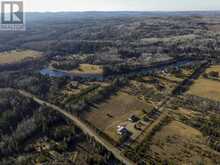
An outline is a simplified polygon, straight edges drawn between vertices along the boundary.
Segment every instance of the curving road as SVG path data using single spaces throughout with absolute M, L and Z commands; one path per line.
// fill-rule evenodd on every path
M 18 90 L 19 93 L 25 97 L 31 98 L 32 99 L 38 103 L 38 104 L 49 107 L 58 112 L 72 121 L 86 134 L 87 134 L 92 137 L 98 142 L 104 146 L 108 151 L 112 152 L 113 155 L 119 160 L 126 165 L 133 165 L 136 163 L 134 163 L 130 160 L 124 156 L 123 157 L 122 151 L 121 151 L 106 140 L 96 133 L 96 131 L 95 131 L 86 125 L 85 123 L 75 116 L 69 113 L 62 109 L 57 106 L 42 100 L 31 94 L 22 90 Z

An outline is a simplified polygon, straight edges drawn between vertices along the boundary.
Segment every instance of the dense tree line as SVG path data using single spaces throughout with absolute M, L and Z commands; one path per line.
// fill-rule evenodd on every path
M 34 112 L 34 109 L 37 109 L 39 106 L 34 102 L 28 99 L 25 99 L 18 94 L 14 92 L 9 92 L 9 93 L 6 91 L 0 93 L 1 97 L 0 106 L 0 131 L 1 133 L 0 138 L 5 134 L 10 134 L 17 125 L 17 123 L 18 123 L 24 119 L 22 118 L 28 118 L 32 116 Z

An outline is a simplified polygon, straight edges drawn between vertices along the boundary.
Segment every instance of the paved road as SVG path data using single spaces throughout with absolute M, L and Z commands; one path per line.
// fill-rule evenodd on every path
M 126 165 L 133 165 L 136 163 L 134 163 L 128 159 L 124 156 L 123 156 L 121 151 L 103 138 L 99 135 L 96 132 L 96 131 L 87 126 L 87 125 L 78 118 L 62 109 L 55 105 L 54 105 L 42 100 L 31 94 L 21 90 L 18 90 L 19 93 L 24 96 L 32 99 L 41 105 L 49 107 L 56 111 L 60 113 L 72 121 L 86 134 L 87 134 L 92 137 L 98 142 L 104 146 L 108 151 L 112 152 L 113 155 L 119 160 Z

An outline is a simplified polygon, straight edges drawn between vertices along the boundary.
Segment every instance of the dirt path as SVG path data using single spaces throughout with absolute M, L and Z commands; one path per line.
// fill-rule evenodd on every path
M 92 129 L 90 128 L 83 122 L 78 118 L 71 114 L 60 108 L 55 105 L 54 105 L 42 100 L 31 94 L 21 90 L 18 90 L 19 93 L 24 96 L 32 99 L 38 103 L 38 104 L 49 107 L 58 112 L 72 121 L 86 134 L 87 134 L 92 137 L 98 142 L 104 146 L 108 151 L 112 152 L 112 153 L 118 160 L 127 165 L 133 165 L 136 163 L 134 163 L 128 159 L 124 156 L 122 155 L 122 151 L 121 151 L 103 138 L 99 135 Z

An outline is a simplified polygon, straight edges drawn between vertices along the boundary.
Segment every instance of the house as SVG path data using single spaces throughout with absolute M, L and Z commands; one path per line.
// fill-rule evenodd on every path
M 129 131 L 127 130 L 128 129 L 123 126 L 117 126 L 117 132 L 119 135 L 126 136 L 129 134 Z
M 128 119 L 130 122 L 134 122 L 132 123 L 136 122 L 140 120 L 137 116 L 133 115 Z

